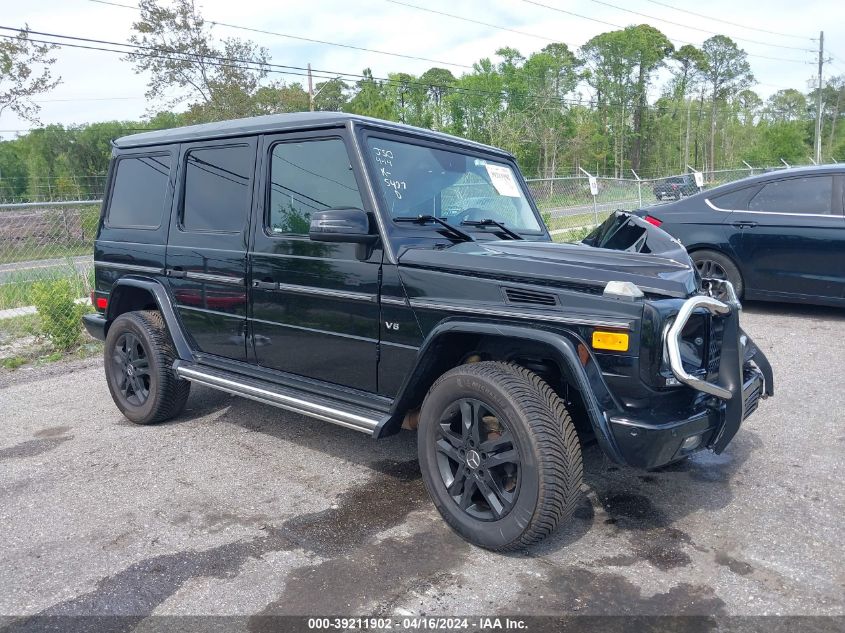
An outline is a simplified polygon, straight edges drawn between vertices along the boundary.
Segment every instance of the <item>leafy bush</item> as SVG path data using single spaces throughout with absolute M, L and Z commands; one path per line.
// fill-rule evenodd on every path
M 55 280 L 35 283 L 32 288 L 32 297 L 37 310 L 40 316 L 43 330 L 57 350 L 67 350 L 77 343 L 81 335 L 81 317 L 87 310 L 86 306 L 75 303 L 78 295 L 70 281 L 66 279 Z

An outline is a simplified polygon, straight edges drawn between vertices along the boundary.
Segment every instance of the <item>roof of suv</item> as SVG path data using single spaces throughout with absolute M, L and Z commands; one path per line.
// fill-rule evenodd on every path
M 351 121 L 395 132 L 416 133 L 473 147 L 477 149 L 510 157 L 513 156 L 504 150 L 443 133 L 398 123 L 352 114 L 336 112 L 299 112 L 293 113 L 268 115 L 145 132 L 122 137 L 115 140 L 114 144 L 118 149 L 220 138 L 234 137 L 260 133 L 269 133 L 300 129 L 307 129 L 344 126 Z

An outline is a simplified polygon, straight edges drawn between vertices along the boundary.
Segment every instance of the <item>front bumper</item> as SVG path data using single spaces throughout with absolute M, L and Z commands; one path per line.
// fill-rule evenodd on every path
M 82 318 L 84 329 L 93 337 L 104 342 L 106 334 L 106 320 L 104 315 L 98 313 L 84 314 Z
M 681 308 L 672 326 L 665 335 L 670 367 L 678 382 L 703 394 L 692 411 L 678 411 L 670 420 L 634 419 L 621 416 L 610 416 L 609 421 L 615 442 L 624 461 L 630 465 L 646 469 L 659 467 L 703 448 L 708 448 L 717 453 L 721 453 L 738 431 L 742 422 L 755 411 L 760 399 L 774 394 L 772 369 L 765 356 L 739 326 L 740 305 L 733 294 L 732 288 L 728 288 L 728 300 L 724 301 L 708 296 L 698 296 L 688 299 Z M 684 369 L 679 349 L 681 333 L 693 311 L 704 309 L 724 321 L 718 377 L 713 383 L 688 374 Z
M 760 399 L 765 396 L 766 382 L 763 372 L 749 364 L 746 370 L 746 378 L 739 397 L 743 410 L 742 417 L 737 421 L 732 418 L 733 411 L 729 414 L 727 405 L 712 401 L 694 412 L 668 421 L 658 422 L 622 417 L 610 417 L 610 424 L 616 445 L 626 464 L 637 468 L 652 469 L 662 466 L 705 448 L 720 452 L 732 438 L 742 421 L 756 409 Z

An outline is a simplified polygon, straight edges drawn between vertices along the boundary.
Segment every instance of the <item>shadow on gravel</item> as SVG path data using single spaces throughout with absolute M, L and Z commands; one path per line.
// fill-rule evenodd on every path
M 440 551 L 427 557 L 430 574 L 442 573 L 448 562 L 456 566 L 469 546 L 441 526 L 408 537 L 372 542 L 374 536 L 403 522 L 409 513 L 421 507 L 427 500 L 415 461 L 391 461 L 371 462 L 372 475 L 366 482 L 341 494 L 332 506 L 322 511 L 297 516 L 275 525 L 263 525 L 258 535 L 202 550 L 188 550 L 146 558 L 100 580 L 92 591 L 59 603 L 31 617 L 22 617 L 2 629 L 3 633 L 41 632 L 49 624 L 64 632 L 122 633 L 130 631 L 191 579 L 202 577 L 224 579 L 236 577 L 247 562 L 275 552 L 302 550 L 321 561 L 293 570 L 277 601 L 268 606 L 266 613 L 316 613 L 327 604 L 363 604 L 371 598 L 397 590 L 418 577 L 415 573 L 400 581 L 397 577 L 407 571 L 408 560 L 423 551 Z M 93 620 L 71 616 L 124 616 Z M 264 629 L 260 617 L 254 626 Z
M 530 555 L 543 556 L 566 547 L 593 529 L 605 530 L 608 536 L 622 536 L 628 539 L 631 551 L 627 554 L 595 560 L 597 566 L 629 566 L 644 560 L 662 571 L 687 565 L 692 561 L 685 549 L 697 547 L 689 535 L 674 525 L 681 519 L 700 510 L 710 511 L 724 508 L 733 500 L 733 487 L 743 485 L 738 474 L 751 453 L 763 445 L 756 433 L 746 430 L 739 434 L 723 454 L 717 455 L 710 452 L 698 453 L 685 460 L 654 471 L 644 471 L 617 465 L 606 458 L 595 443 L 584 448 L 586 496 L 572 519 L 549 538 L 530 551 Z
M 405 431 L 376 441 L 366 434 L 249 400 L 224 394 L 202 387 L 192 391 L 188 406 L 190 410 L 173 422 L 204 416 L 228 404 L 228 408 L 213 423 L 234 424 L 248 431 L 263 434 L 305 448 L 322 453 L 329 457 L 368 467 L 381 460 L 400 461 L 416 460 L 416 433 Z

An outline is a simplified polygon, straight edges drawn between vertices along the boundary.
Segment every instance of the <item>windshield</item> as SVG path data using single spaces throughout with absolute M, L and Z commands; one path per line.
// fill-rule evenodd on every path
M 432 148 L 399 141 L 371 137 L 367 139 L 369 153 L 376 176 L 376 186 L 389 213 L 392 218 L 428 215 L 442 219 L 456 226 L 469 226 L 484 220 L 492 220 L 518 232 L 540 233 L 542 229 L 511 166 L 506 163 L 477 157 L 459 152 Z

